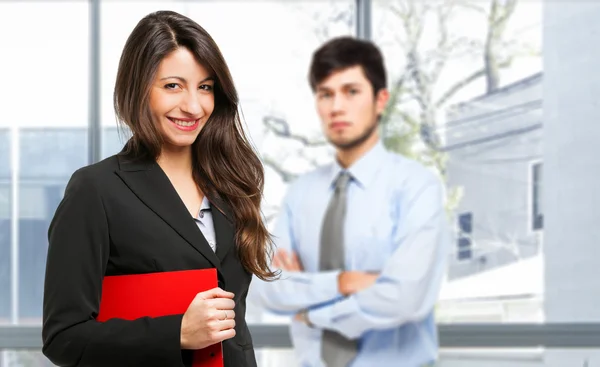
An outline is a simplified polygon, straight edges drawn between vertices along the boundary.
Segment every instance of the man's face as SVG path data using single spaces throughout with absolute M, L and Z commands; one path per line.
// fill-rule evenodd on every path
M 353 66 L 333 73 L 316 87 L 316 107 L 322 122 L 323 130 L 328 140 L 339 149 L 346 150 L 357 147 L 370 140 L 378 137 L 377 129 L 378 123 L 377 118 L 383 111 L 389 97 L 387 90 L 381 90 L 375 95 L 371 84 L 364 74 L 362 66 Z

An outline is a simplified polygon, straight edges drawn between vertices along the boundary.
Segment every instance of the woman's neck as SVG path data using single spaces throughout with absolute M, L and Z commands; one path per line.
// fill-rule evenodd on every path
M 187 147 L 184 149 L 179 149 L 175 150 L 169 149 L 163 149 L 157 159 L 159 165 L 168 176 L 187 176 L 192 174 L 192 154 L 191 147 Z

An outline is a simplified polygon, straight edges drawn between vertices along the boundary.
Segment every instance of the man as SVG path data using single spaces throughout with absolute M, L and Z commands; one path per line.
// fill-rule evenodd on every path
M 274 235 L 278 250 L 272 264 L 283 271 L 281 279 L 271 283 L 255 281 L 251 293 L 266 309 L 276 313 L 295 315 L 291 325 L 291 337 L 302 367 L 350 367 L 427 366 L 436 360 L 438 345 L 433 310 L 443 276 L 450 237 L 444 207 L 444 189 L 437 176 L 419 163 L 386 151 L 380 139 L 378 122 L 389 98 L 382 55 L 377 47 L 369 42 L 347 37 L 332 39 L 314 52 L 309 75 L 324 133 L 336 150 L 335 162 L 302 176 L 292 184 L 282 204 Z

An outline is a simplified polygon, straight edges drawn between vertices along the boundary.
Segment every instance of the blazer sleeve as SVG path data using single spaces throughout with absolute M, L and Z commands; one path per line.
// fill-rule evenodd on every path
M 101 195 L 97 189 L 92 172 L 85 168 L 75 172 L 67 185 L 64 197 L 58 207 L 49 227 L 48 236 L 49 241 L 44 288 L 43 306 L 42 351 L 57 366 L 113 366 L 183 366 L 181 351 L 180 338 L 182 315 L 138 319 L 134 320 L 112 319 L 102 323 L 96 321 L 100 303 L 102 282 L 109 258 L 109 226 Z

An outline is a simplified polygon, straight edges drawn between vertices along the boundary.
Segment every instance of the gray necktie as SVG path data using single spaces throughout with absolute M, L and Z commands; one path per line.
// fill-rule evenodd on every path
M 324 271 L 338 269 L 344 269 L 345 264 L 343 231 L 346 211 L 346 197 L 347 187 L 350 177 L 347 172 L 342 171 L 336 181 L 335 190 L 324 216 L 321 232 L 320 253 L 320 270 Z M 356 354 L 357 349 L 357 345 L 356 341 L 350 340 L 336 332 L 324 329 L 323 333 L 321 353 L 327 367 L 346 367 Z

